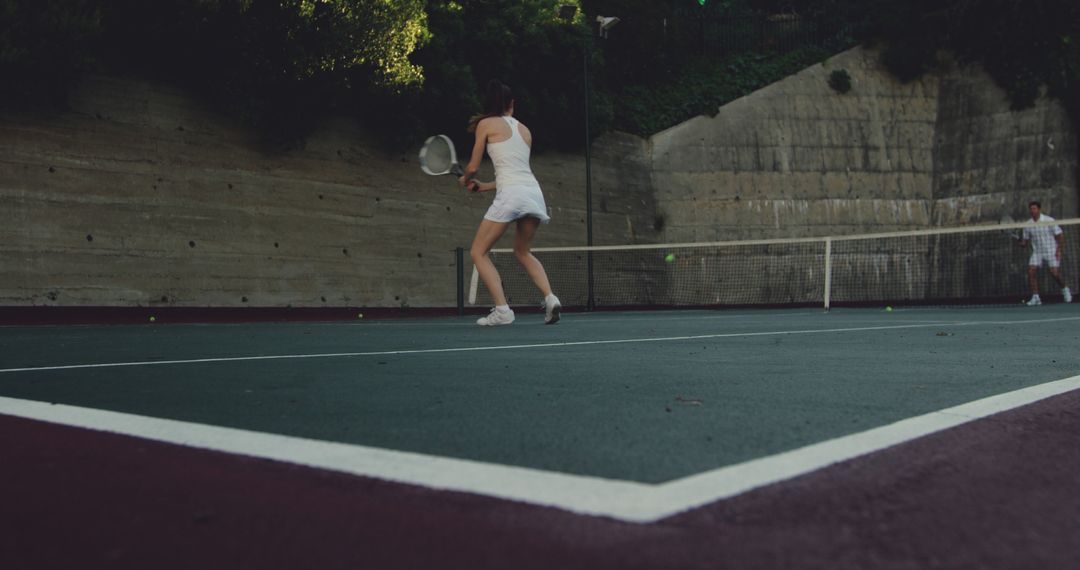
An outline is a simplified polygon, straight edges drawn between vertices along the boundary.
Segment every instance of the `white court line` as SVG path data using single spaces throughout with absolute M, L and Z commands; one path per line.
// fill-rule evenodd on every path
M 550 506 L 579 505 L 582 513 L 604 514 L 615 504 L 630 500 L 648 486 L 638 482 L 617 481 L 524 468 L 279 435 L 72 406 L 0 397 L 0 413 L 52 423 L 132 436 L 155 441 L 285 462 L 438 489 L 468 492 Z
M 638 523 L 649 523 L 744 492 L 789 479 L 972 421 L 1080 388 L 1080 376 L 1074 376 L 910 418 L 889 425 L 657 485 L 577 475 L 277 435 L 63 405 L 0 397 L 0 413 L 52 423 L 132 436 L 157 441 L 291 463 L 430 488 L 470 493 Z
M 253 356 L 224 356 L 217 358 L 190 358 L 173 361 L 159 361 L 63 365 L 57 366 L 33 366 L 21 368 L 0 368 L 0 374 L 7 372 L 32 372 L 50 370 L 72 370 L 88 368 L 117 368 L 131 366 L 160 366 L 170 364 L 198 364 L 257 361 L 283 361 L 287 359 L 314 358 L 340 358 L 366 356 L 387 356 L 409 354 L 436 354 L 452 352 L 469 352 L 576 347 L 588 347 L 601 344 L 620 344 L 748 337 L 767 337 L 785 335 L 816 335 L 828 333 L 860 333 L 871 330 L 894 330 L 908 328 L 924 328 L 942 326 L 1014 325 L 1054 323 L 1061 321 L 1080 321 L 1080 316 L 1065 316 L 1054 318 L 1038 318 L 1026 321 L 973 321 L 963 322 L 875 326 L 869 327 L 819 328 L 804 330 L 770 330 L 757 333 L 721 333 L 710 335 L 693 335 L 674 337 L 659 337 L 603 340 L 585 340 L 561 342 L 543 342 L 531 344 L 505 344 L 486 347 L 461 347 L 445 349 L 424 349 L 358 352 L 344 352 L 305 354 L 288 354 Z
M 659 311 L 619 311 L 620 316 L 612 316 L 612 311 L 564 313 L 564 319 L 571 319 L 577 324 L 643 322 L 703 321 L 716 320 L 750 320 L 763 321 L 784 320 L 794 316 L 804 316 L 828 318 L 830 322 L 862 322 L 835 316 L 846 309 L 834 309 L 832 315 L 820 309 L 736 309 L 725 311 L 698 309 Z M 446 317 L 437 321 L 425 319 L 408 320 L 326 321 L 227 322 L 222 323 L 188 322 L 163 324 L 171 328 L 194 327 L 216 328 L 272 326 L 302 328 L 357 327 L 374 328 L 379 327 L 398 328 L 476 328 L 474 315 Z M 98 325 L 92 324 L 58 324 L 54 325 L 0 325 L 0 329 L 32 327 L 36 330 L 53 329 L 73 329 L 133 327 L 146 327 L 143 324 Z M 898 316 L 910 311 L 923 310 L 919 307 L 904 307 L 896 309 L 890 319 L 899 321 Z M 955 320 L 934 320 L 920 319 L 905 322 L 955 322 Z M 522 313 L 522 319 L 541 316 L 542 312 Z M 940 307 L 926 307 L 926 310 L 940 310 Z M 1014 308 L 1010 306 L 992 306 L 992 308 Z M 448 319 L 454 322 L 443 322 Z
M 771 320 L 759 314 L 750 314 L 744 313 L 717 315 L 713 314 L 687 314 L 699 312 L 696 310 L 689 311 L 671 311 L 670 316 L 659 313 L 637 312 L 625 312 L 622 316 L 616 317 L 606 316 L 602 313 L 563 313 L 564 320 L 572 317 L 576 324 L 608 323 L 613 322 L 626 323 L 684 321 L 719 320 Z M 353 322 L 321 322 L 316 324 L 325 327 L 341 326 L 354 327 L 456 327 L 478 329 L 474 319 L 479 315 L 468 315 L 454 318 L 456 322 L 449 323 L 425 321 L 419 322 L 385 321 Z M 519 321 L 532 318 L 539 322 L 544 312 L 540 311 L 532 313 L 519 312 Z M 784 317 L 810 315 L 823 315 L 822 311 L 815 312 L 783 312 Z
M 964 404 L 896 422 L 892 424 L 814 444 L 798 449 L 690 476 L 663 484 L 661 503 L 655 506 L 656 520 L 747 492 L 754 489 L 807 474 L 847 460 L 895 446 L 979 419 L 1027 405 L 1080 388 L 1080 375 L 1067 378 L 981 399 Z

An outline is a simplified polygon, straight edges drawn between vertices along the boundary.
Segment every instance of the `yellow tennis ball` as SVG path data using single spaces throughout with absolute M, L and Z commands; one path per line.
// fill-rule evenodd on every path
M 671 263 L 675 261 L 676 257 L 673 253 L 668 253 L 670 254 L 667 254 L 665 258 L 664 258 L 667 263 Z
M 362 313 L 358 313 L 357 318 L 359 319 L 363 319 L 363 315 Z
M 892 312 L 893 310 L 894 309 L 890 306 L 887 306 L 885 309 L 886 312 Z
M 155 316 L 150 316 L 149 319 L 150 322 L 155 322 L 156 320 Z

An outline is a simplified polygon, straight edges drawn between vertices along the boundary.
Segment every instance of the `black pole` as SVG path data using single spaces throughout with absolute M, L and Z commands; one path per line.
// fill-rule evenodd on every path
M 591 35 L 587 37 L 583 51 L 583 62 L 585 97 L 584 111 L 585 115 L 585 155 L 586 177 L 586 218 L 587 246 L 593 246 L 592 194 L 591 181 L 591 146 L 589 126 L 590 95 L 588 62 L 592 38 Z M 594 310 L 594 287 L 593 254 L 590 249 L 587 253 L 587 310 Z
M 458 315 L 460 316 L 464 315 L 464 249 L 460 247 L 455 248 L 456 264 L 457 298 Z

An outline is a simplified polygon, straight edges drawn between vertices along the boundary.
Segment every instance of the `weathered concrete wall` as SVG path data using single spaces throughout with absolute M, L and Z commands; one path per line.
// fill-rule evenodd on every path
M 653 172 L 659 208 L 666 219 L 665 241 L 698 241 L 769 237 L 791 237 L 908 229 L 929 225 L 933 187 L 933 149 L 939 79 L 933 75 L 903 86 L 882 69 L 874 53 L 856 48 L 723 107 L 715 117 L 700 117 L 651 137 Z M 828 73 L 843 68 L 852 76 L 853 89 L 843 96 L 828 87 Z
M 927 228 L 931 226 L 997 221 L 1003 213 L 1022 217 L 1029 199 L 1040 198 L 1049 212 L 1060 218 L 1077 216 L 1077 139 L 1060 102 L 1043 98 L 1033 109 L 1013 112 L 1005 95 L 989 76 L 974 67 L 946 69 L 903 85 L 884 69 L 876 52 L 857 47 L 721 108 L 715 117 L 699 117 L 650 138 L 653 181 L 658 210 L 665 219 L 663 242 L 814 236 Z M 841 96 L 828 86 L 828 74 L 842 68 L 852 76 L 852 91 Z
M 938 120 L 936 131 L 933 221 L 935 225 L 957 225 L 983 221 L 995 221 L 1005 214 L 1020 220 L 1027 217 L 1027 201 L 1040 200 L 1046 212 L 1059 219 L 1078 216 L 1077 171 L 1077 133 L 1073 132 L 1066 110 L 1056 101 L 1045 98 L 1038 100 L 1034 108 L 1018 112 L 1011 111 L 1007 94 L 976 68 L 955 67 L 942 75 L 940 83 Z
M 414 154 L 388 155 L 351 124 L 330 124 L 311 137 L 303 150 L 266 154 L 252 135 L 228 119 L 206 111 L 180 92 L 144 81 L 94 76 L 72 97 L 72 112 L 48 116 L 0 115 L 0 207 L 9 221 L 0 227 L 0 251 L 6 266 L 0 274 L 0 305 L 330 306 L 453 306 L 456 300 L 454 246 L 468 246 L 493 194 L 470 195 L 459 190 L 449 177 L 428 177 L 419 172 Z M 648 178 L 637 172 L 638 185 L 619 178 L 632 170 L 597 167 L 595 230 L 597 243 L 622 243 L 632 239 L 655 239 Z M 533 165 L 544 187 L 553 222 L 541 230 L 537 245 L 581 245 L 585 240 L 584 160 L 574 155 L 540 154 Z M 597 154 L 646 167 L 642 142 L 621 140 Z M 511 245 L 509 233 L 499 246 Z

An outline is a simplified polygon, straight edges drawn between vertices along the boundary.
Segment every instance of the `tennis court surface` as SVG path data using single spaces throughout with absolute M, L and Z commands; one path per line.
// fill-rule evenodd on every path
M 1080 442 L 1080 306 L 1057 303 L 1040 307 L 1000 306 L 949 308 L 744 310 L 568 313 L 558 326 L 543 326 L 541 315 L 522 313 L 513 327 L 479 328 L 468 317 L 327 323 L 0 327 L 0 441 L 5 521 L 0 546 L 16 567 L 235 567 L 239 566 L 525 568 L 862 567 L 1070 567 L 1080 557 L 1080 461 L 1074 451 Z

